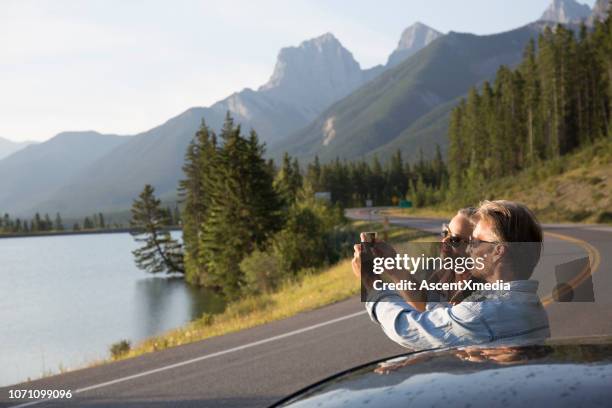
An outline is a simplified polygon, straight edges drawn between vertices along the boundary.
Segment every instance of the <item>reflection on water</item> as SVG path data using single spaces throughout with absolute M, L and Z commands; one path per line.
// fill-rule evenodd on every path
M 225 306 L 218 296 L 186 285 L 181 279 L 153 276 L 135 268 L 131 252 L 136 246 L 129 233 L 62 236 L 0 239 L 0 354 L 0 386 L 16 383 L 31 378 L 37 378 L 47 372 L 58 372 L 61 367 L 74 368 L 108 355 L 108 346 L 122 339 L 128 339 L 133 343 L 176 327 L 206 313 L 219 313 Z
M 185 285 L 184 281 L 179 278 L 171 278 L 152 277 L 140 280 L 135 283 L 134 298 L 135 307 L 133 311 L 135 320 L 138 325 L 136 329 L 141 337 L 146 337 L 151 333 L 159 333 L 165 330 L 167 326 L 166 322 L 173 320 L 173 316 L 184 313 L 188 314 L 188 319 L 192 320 L 201 317 L 203 313 L 221 313 L 224 309 L 224 303 L 221 298 L 207 291 Z M 186 306 L 180 299 L 186 296 L 188 301 Z

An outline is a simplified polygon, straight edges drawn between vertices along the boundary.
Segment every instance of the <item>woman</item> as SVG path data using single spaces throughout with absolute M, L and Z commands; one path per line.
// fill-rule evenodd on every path
M 448 224 L 443 224 L 440 252 L 441 258 L 449 258 L 468 257 L 466 252 L 468 241 L 474 228 L 473 221 L 476 209 L 472 208 L 463 208 L 454 216 Z M 408 303 L 420 311 L 425 311 L 427 302 L 445 301 L 455 304 L 460 302 L 469 295 L 468 291 L 448 291 L 434 292 L 422 290 L 397 291 Z M 432 273 L 426 280 L 430 282 L 456 282 L 471 279 L 469 272 L 457 273 L 453 270 L 442 269 Z M 391 245 L 378 241 L 376 246 L 374 255 L 381 257 L 395 257 L 397 252 Z M 408 279 L 415 279 L 406 271 L 387 270 L 386 274 L 391 280 L 398 282 Z M 354 260 L 359 259 L 359 255 L 357 251 L 361 252 L 361 245 L 355 245 L 356 254 Z
M 477 209 L 471 207 L 467 207 L 459 210 L 448 224 L 443 224 L 441 235 L 442 236 L 441 255 L 444 258 L 466 258 L 469 256 L 466 251 L 468 242 L 474 228 L 474 217 Z M 453 270 L 446 270 L 442 269 L 434 273 L 428 281 L 433 282 L 457 282 L 471 280 L 471 275 L 468 270 L 461 273 Z M 428 301 L 449 301 L 450 303 L 457 304 L 471 294 L 471 291 L 447 291 L 445 292 L 439 292 L 440 298 L 438 299 L 428 298 Z

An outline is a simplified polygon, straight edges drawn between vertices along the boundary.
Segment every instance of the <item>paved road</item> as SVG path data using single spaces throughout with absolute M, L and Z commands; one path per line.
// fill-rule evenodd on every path
M 287 319 L 251 329 L 119 362 L 51 377 L 30 383 L 0 389 L 0 407 L 19 406 L 54 407 L 258 407 L 265 406 L 291 392 L 334 373 L 368 361 L 401 353 L 405 351 L 388 340 L 368 318 L 358 298 L 351 299 Z M 559 259 L 572 259 L 589 254 L 594 262 L 600 257 L 599 267 L 593 275 L 596 302 L 583 304 L 548 304 L 553 336 L 565 336 L 595 334 L 612 334 L 612 258 L 612 229 L 608 227 L 565 225 L 546 225 L 547 232 L 546 243 L 552 250 L 545 254 L 541 268 L 535 273 L 542 282 L 542 294 L 555 285 L 550 270 Z M 8 399 L 8 389 L 71 389 L 75 397 L 68 401 L 16 401 Z M 390 222 L 436 232 L 442 220 L 422 218 L 410 219 L 392 218 Z M 380 216 L 357 210 L 349 214 L 356 218 L 375 218 Z

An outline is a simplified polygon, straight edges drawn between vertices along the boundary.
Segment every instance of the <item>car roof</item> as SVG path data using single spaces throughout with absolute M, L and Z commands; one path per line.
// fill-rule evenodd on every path
M 420 351 L 375 361 L 340 373 L 312 385 L 278 402 L 272 406 L 310 407 L 379 406 L 387 408 L 395 407 L 448 405 L 473 408 L 502 406 L 507 407 L 530 405 L 541 406 L 608 406 L 612 400 L 612 337 L 595 337 L 564 339 L 538 344 L 500 344 Z

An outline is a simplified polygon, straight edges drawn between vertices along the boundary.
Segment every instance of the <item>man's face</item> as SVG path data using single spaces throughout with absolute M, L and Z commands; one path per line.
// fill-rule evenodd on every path
M 479 220 L 474 229 L 472 236 L 472 244 L 468 246 L 468 254 L 472 259 L 481 258 L 485 268 L 480 269 L 476 268 L 471 271 L 473 276 L 479 278 L 484 279 L 492 273 L 496 256 L 494 252 L 498 241 L 493 231 L 492 225 L 486 220 Z

